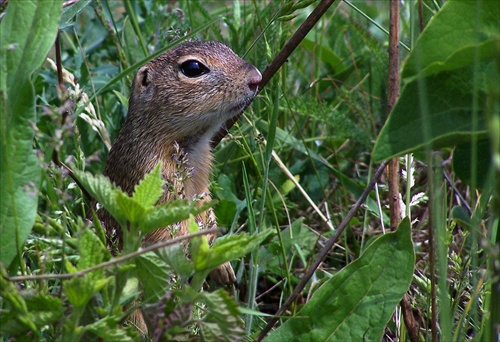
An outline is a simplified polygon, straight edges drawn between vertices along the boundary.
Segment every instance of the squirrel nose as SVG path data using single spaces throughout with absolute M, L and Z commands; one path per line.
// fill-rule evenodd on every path
M 262 79 L 262 76 L 258 69 L 257 70 L 254 66 L 250 71 L 248 77 L 248 87 L 249 87 L 251 91 L 256 92 L 260 83 Z

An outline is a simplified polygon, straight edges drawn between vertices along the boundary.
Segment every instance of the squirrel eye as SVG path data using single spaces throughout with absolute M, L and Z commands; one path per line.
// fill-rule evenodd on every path
M 180 65 L 180 69 L 183 74 L 188 77 L 193 78 L 198 77 L 209 72 L 210 70 L 204 65 L 198 61 L 194 60 L 189 60 L 184 62 Z

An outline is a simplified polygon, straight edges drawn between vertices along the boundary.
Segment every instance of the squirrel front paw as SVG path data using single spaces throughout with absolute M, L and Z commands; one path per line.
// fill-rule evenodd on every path
M 217 283 L 221 285 L 227 285 L 234 284 L 236 281 L 236 277 L 233 269 L 229 261 L 225 263 L 220 265 L 212 271 L 209 275 L 209 277 Z

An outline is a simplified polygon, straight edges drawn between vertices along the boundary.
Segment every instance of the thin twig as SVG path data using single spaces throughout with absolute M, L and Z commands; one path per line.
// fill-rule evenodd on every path
M 215 233 L 218 231 L 215 227 L 210 229 L 204 229 L 199 232 L 182 236 L 174 239 L 164 240 L 134 252 L 125 255 L 99 264 L 74 273 L 56 274 L 48 274 L 24 276 L 20 276 L 8 277 L 7 280 L 13 282 L 28 281 L 48 279 L 68 279 L 76 277 L 80 277 L 90 272 L 115 265 L 141 255 L 167 246 L 176 244 L 194 237 Z
M 259 85 L 259 92 L 265 87 L 270 80 L 287 60 L 291 54 L 293 52 L 319 20 L 335 1 L 336 0 L 322 0 L 287 42 L 273 60 L 266 68 L 262 75 L 262 80 Z M 225 124 L 213 138 L 211 144 L 212 148 L 215 148 L 218 144 L 226 135 L 229 130 L 238 120 L 244 110 L 239 115 L 228 120 Z
M 257 342 L 262 340 L 273 327 L 276 323 L 281 315 L 285 312 L 298 295 L 301 293 L 305 286 L 314 274 L 319 266 L 326 257 L 350 221 L 357 211 L 365 201 L 371 191 L 386 167 L 388 162 L 383 162 L 375 172 L 370 182 L 358 199 L 339 225 L 330 239 L 326 243 L 297 285 L 291 294 L 276 313 L 270 320 L 255 340 Z

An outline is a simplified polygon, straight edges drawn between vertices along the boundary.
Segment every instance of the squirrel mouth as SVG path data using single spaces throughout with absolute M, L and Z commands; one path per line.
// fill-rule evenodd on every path
M 242 101 L 236 105 L 235 105 L 230 108 L 230 112 L 236 114 L 238 114 L 244 111 L 251 101 L 252 100 L 245 100 L 243 101 Z

